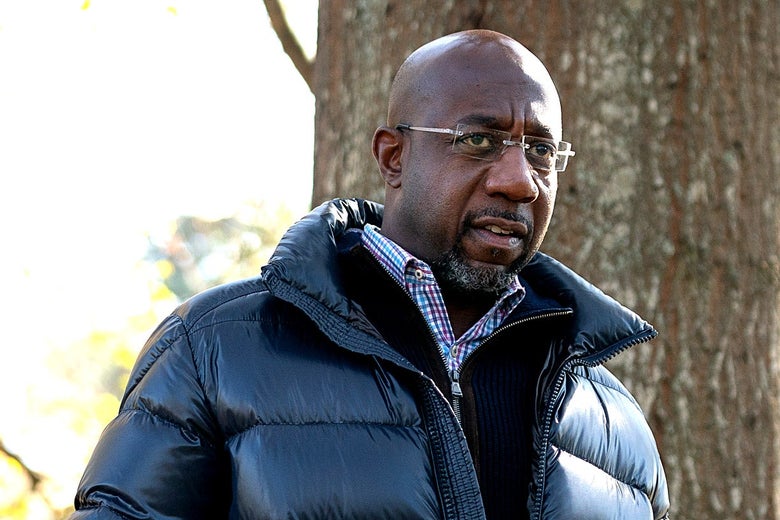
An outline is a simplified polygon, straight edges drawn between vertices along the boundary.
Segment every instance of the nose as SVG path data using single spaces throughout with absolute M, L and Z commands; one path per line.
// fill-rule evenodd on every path
M 526 203 L 534 202 L 539 196 L 539 187 L 536 181 L 534 171 L 528 161 L 522 148 L 510 146 L 500 158 L 493 163 L 485 179 L 485 190 L 490 195 L 503 196 L 515 202 Z

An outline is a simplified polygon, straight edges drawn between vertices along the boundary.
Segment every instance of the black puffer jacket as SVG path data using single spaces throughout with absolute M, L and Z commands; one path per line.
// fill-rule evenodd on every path
M 381 206 L 363 201 L 343 200 L 324 205 L 291 228 L 259 278 L 221 286 L 190 299 L 160 325 L 146 345 L 133 369 L 119 415 L 107 426 L 79 485 L 74 518 L 241 518 L 246 519 L 309 518 L 477 519 L 485 517 L 475 469 L 463 432 L 444 391 L 382 338 L 359 304 L 345 295 L 350 273 L 340 265 L 336 242 L 349 228 L 381 222 Z M 653 437 L 635 400 L 600 364 L 616 353 L 655 334 L 651 327 L 553 260 L 540 254 L 522 273 L 528 288 L 541 287 L 560 302 L 551 309 L 527 308 L 515 318 L 521 322 L 564 313 L 568 328 L 549 332 L 550 349 L 536 393 L 537 419 L 533 430 L 534 476 L 528 502 L 532 519 L 659 519 L 668 509 L 667 487 Z

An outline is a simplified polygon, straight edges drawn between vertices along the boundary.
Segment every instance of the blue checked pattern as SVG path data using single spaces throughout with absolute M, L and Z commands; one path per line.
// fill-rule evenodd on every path
M 362 243 L 388 272 L 403 286 L 421 311 L 432 332 L 434 337 L 446 360 L 450 372 L 457 371 L 465 358 L 478 347 L 480 343 L 494 331 L 523 299 L 525 292 L 517 278 L 502 294 L 490 310 L 477 322 L 459 338 L 455 338 L 439 286 L 428 264 L 416 258 L 392 241 L 381 234 L 376 226 L 366 224 L 362 237 Z

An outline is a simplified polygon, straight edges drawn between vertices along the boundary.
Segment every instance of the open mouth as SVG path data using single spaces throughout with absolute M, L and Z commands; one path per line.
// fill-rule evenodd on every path
M 493 233 L 500 235 L 512 235 L 515 233 L 512 231 L 493 224 L 490 224 L 484 227 L 484 228 Z
M 524 235 L 517 230 L 495 224 L 487 224 L 473 228 L 488 247 L 503 249 L 503 248 L 514 249 L 520 246 Z
M 498 213 L 486 213 L 471 219 L 469 223 L 471 228 L 476 232 L 475 237 L 479 237 L 484 247 L 489 248 L 495 255 L 499 251 L 516 250 L 521 247 L 528 236 L 531 227 L 523 220 L 513 215 L 502 214 Z
M 527 242 L 530 238 L 532 233 L 532 224 L 524 215 L 502 211 L 488 209 L 468 215 L 466 219 L 463 239 L 461 243 L 465 256 L 477 262 L 494 265 L 508 265 L 517 260 L 525 251 Z

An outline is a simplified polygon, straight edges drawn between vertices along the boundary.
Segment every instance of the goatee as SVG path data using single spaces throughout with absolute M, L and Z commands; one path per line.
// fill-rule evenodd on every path
M 466 294 L 499 294 L 509 286 L 530 258 L 531 254 L 526 248 L 517 260 L 508 266 L 475 266 L 469 264 L 463 254 L 461 244 L 463 233 L 462 230 L 451 249 L 429 263 L 439 284 L 444 288 L 456 292 Z M 521 217 L 511 213 L 501 213 L 486 211 L 479 214 L 471 214 L 466 217 L 464 229 L 478 216 L 488 215 L 500 217 L 511 220 L 523 220 L 528 227 L 530 236 L 531 225 Z

